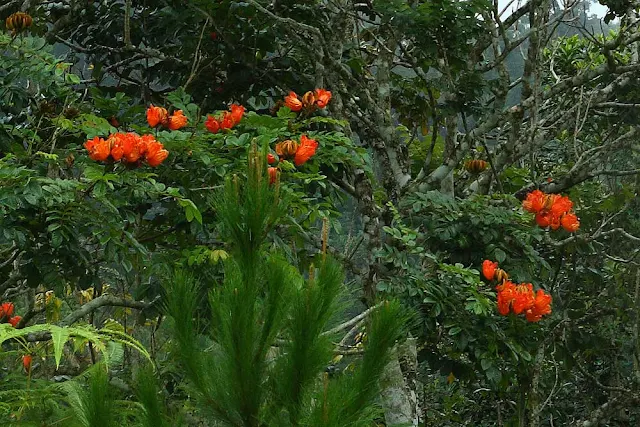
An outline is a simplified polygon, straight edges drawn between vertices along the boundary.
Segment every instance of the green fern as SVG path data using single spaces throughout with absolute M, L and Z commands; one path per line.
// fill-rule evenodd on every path
M 92 344 L 96 350 L 102 353 L 105 363 L 109 364 L 110 353 L 108 349 L 107 343 L 116 343 L 130 347 L 136 350 L 147 359 L 151 360 L 148 352 L 142 344 L 126 333 L 107 327 L 101 329 L 97 329 L 91 325 L 66 326 L 62 327 L 50 324 L 39 324 L 20 329 L 16 329 L 7 324 L 0 324 L 0 345 L 5 342 L 11 340 L 20 340 L 28 336 L 33 335 L 37 337 L 41 337 L 42 340 L 51 339 L 53 345 L 56 368 L 58 368 L 61 360 L 64 346 L 70 339 L 78 338 L 83 339 Z

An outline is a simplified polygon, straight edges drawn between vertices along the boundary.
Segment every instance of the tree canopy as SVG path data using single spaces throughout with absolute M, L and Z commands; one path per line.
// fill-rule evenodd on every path
M 276 0 L 40 1 L 8 0 L 0 10 L 0 184 L 0 420 L 28 425 L 192 425 L 281 426 L 287 425 L 554 426 L 635 425 L 640 418 L 640 248 L 638 81 L 640 70 L 638 1 L 600 1 L 608 10 L 603 20 L 589 13 L 589 1 L 413 0 Z

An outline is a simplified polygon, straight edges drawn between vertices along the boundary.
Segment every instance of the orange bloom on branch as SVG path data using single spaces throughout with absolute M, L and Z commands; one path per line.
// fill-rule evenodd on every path
M 330 100 L 332 95 L 331 92 L 326 90 L 322 88 L 319 88 L 315 90 L 315 94 L 316 104 L 319 108 L 325 108 Z
M 27 354 L 28 355 L 23 355 L 22 358 L 23 367 L 27 374 L 31 371 L 32 360 L 32 356 Z
M 141 149 L 141 143 L 140 138 L 138 135 L 131 133 L 125 134 L 120 134 L 120 143 L 122 146 L 123 153 L 123 157 L 127 163 L 136 163 L 141 157 L 143 149 Z
M 498 262 L 493 262 L 489 260 L 484 260 L 482 267 L 482 273 L 484 277 L 488 280 L 493 280 L 495 276 L 496 270 L 498 266 Z
M 18 324 L 22 318 L 22 317 L 17 315 L 17 316 L 12 317 L 8 319 L 8 322 L 15 328 Z
M 523 202 L 523 208 L 527 211 L 533 213 L 538 213 L 543 209 L 545 201 L 545 195 L 542 191 L 538 190 L 534 190 L 534 191 L 528 194 Z
M 573 203 L 568 197 L 557 194 L 546 194 L 539 190 L 535 190 L 528 194 L 526 198 L 523 202 L 523 209 L 536 214 L 535 219 L 536 223 L 542 228 L 551 227 L 554 231 L 561 227 L 570 232 L 575 232 L 579 227 L 579 222 L 577 217 L 572 211 Z
M 270 153 L 268 153 L 267 156 L 267 163 L 270 165 L 275 163 L 276 161 L 276 159 L 274 155 Z
M 163 144 L 159 142 L 154 140 L 146 144 L 146 160 L 149 165 L 153 167 L 157 167 L 168 157 L 169 153 L 165 148 L 164 150 Z
M 294 162 L 296 166 L 300 166 L 308 161 L 315 153 L 317 149 L 318 145 L 317 141 L 309 138 L 305 135 L 301 135 L 300 144 L 298 148 L 295 153 Z
M 166 109 L 161 107 L 157 107 L 152 104 L 151 105 L 146 112 L 147 121 L 150 127 L 156 128 L 159 125 L 167 126 L 169 118 L 168 113 Z
M 232 104 L 230 108 L 230 116 L 233 122 L 233 125 L 237 125 L 241 120 L 243 116 L 245 111 L 245 107 L 237 104 Z
M 14 304 L 10 302 L 6 302 L 1 305 L 0 306 L 0 318 L 5 317 L 10 317 L 13 315 L 14 311 Z
M 555 216 L 560 217 L 564 214 L 568 212 L 572 209 L 573 205 L 572 201 L 566 196 L 554 195 L 557 197 L 554 197 L 551 208 L 550 207 L 551 213 Z
M 540 212 L 536 214 L 535 219 L 536 223 L 541 227 L 543 228 L 548 227 L 551 223 L 552 219 L 550 214 L 548 213 L 544 213 Z
M 577 231 L 580 225 L 580 223 L 577 216 L 573 213 L 568 213 L 564 215 L 563 215 L 561 219 L 561 224 L 564 229 L 569 232 L 573 232 Z
M 497 305 L 499 313 L 504 316 L 508 315 L 510 311 L 511 305 L 515 297 L 515 286 L 511 281 L 506 281 L 496 287 L 498 291 L 497 298 Z
M 301 101 L 296 93 L 292 91 L 291 90 L 287 96 L 286 95 L 284 100 L 285 106 L 286 106 L 292 111 L 296 112 L 301 110 L 303 106 L 302 101 Z
M 536 322 L 541 320 L 542 316 L 549 314 L 552 312 L 550 305 L 552 301 L 552 297 L 548 294 L 545 293 L 543 289 L 538 289 L 532 307 L 525 312 L 526 318 L 529 322 Z
M 515 314 L 520 314 L 533 307 L 535 296 L 534 298 L 533 286 L 530 282 L 517 285 L 515 288 L 514 297 L 512 304 L 512 309 Z
M 92 140 L 88 140 L 85 144 L 91 158 L 100 161 L 106 160 L 110 157 L 115 161 L 120 161 L 127 164 L 138 165 L 140 161 L 147 160 L 148 164 L 154 167 L 159 165 L 168 156 L 168 152 L 160 142 L 156 141 L 153 135 L 148 135 L 140 136 L 132 132 L 127 133 L 119 133 L 111 134 L 106 141 L 97 137 Z M 152 153 L 149 152 L 149 147 L 152 147 Z
M 209 132 L 216 133 L 220 130 L 220 125 L 218 121 L 215 117 L 209 115 L 208 114 L 206 122 L 205 120 L 205 126 Z
M 103 139 L 96 136 L 91 140 L 85 142 L 84 146 L 89 153 L 89 157 L 93 160 L 98 161 L 106 161 L 110 154 L 111 147 L 109 142 Z
M 223 118 L 222 119 L 219 123 L 221 129 L 230 129 L 234 126 L 234 122 L 231 113 L 227 111 L 223 114 Z
M 168 122 L 168 128 L 172 130 L 176 130 L 180 129 L 186 125 L 187 123 L 187 117 L 185 116 L 184 115 L 182 110 L 177 110 L 174 114 L 169 117 Z

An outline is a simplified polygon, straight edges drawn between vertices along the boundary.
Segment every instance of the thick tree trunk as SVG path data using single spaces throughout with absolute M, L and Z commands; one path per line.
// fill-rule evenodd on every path
M 417 389 L 417 350 L 415 338 L 410 338 L 397 348 L 395 355 L 387 366 L 382 378 L 384 390 L 381 397 L 381 402 L 385 412 L 385 421 L 387 426 L 418 426 L 419 422 L 418 396 Z

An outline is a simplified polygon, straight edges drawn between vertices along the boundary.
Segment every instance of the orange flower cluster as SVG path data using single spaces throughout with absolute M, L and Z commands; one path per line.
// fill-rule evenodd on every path
M 152 104 L 147 110 L 146 115 L 148 124 L 153 128 L 160 126 L 173 130 L 179 130 L 187 124 L 187 117 L 184 115 L 182 110 L 177 110 L 171 115 L 169 115 L 167 110 L 161 107 L 157 107 Z
M 514 284 L 509 278 L 507 274 L 504 270 L 498 268 L 498 263 L 488 260 L 484 260 L 482 268 L 482 274 L 488 280 L 494 280 L 498 281 L 497 289 L 497 305 L 499 313 L 504 316 L 508 315 L 512 310 L 515 315 L 525 314 L 527 321 L 532 322 L 537 322 L 541 320 L 543 316 L 551 313 L 551 307 L 552 297 L 543 290 L 539 288 L 535 294 L 531 283 Z
M 284 103 L 291 111 L 297 112 L 303 109 L 303 108 L 309 111 L 313 111 L 317 107 L 323 109 L 326 107 L 331 98 L 331 92 L 319 87 L 314 92 L 308 91 L 300 98 L 295 92 L 291 91 L 289 93 L 284 99 Z
M 230 129 L 237 125 L 241 120 L 245 111 L 245 107 L 237 104 L 232 104 L 229 111 L 225 111 L 222 116 L 217 118 L 208 114 L 205 124 L 205 127 L 214 134 L 222 130 Z
M 567 197 L 556 194 L 546 194 L 539 190 L 535 190 L 528 194 L 523 202 L 523 208 L 527 211 L 535 214 L 536 223 L 541 227 L 550 227 L 556 231 L 561 225 L 567 232 L 574 232 L 579 228 L 580 224 L 579 219 L 572 210 L 573 204 L 571 200 Z
M 292 140 L 288 140 L 277 143 L 275 147 L 275 151 L 280 160 L 285 160 L 292 159 L 296 166 L 300 166 L 307 162 L 316 152 L 318 145 L 317 141 L 309 138 L 305 135 L 302 135 L 299 143 Z M 276 162 L 276 158 L 270 153 L 267 158 L 269 164 L 272 164 Z
M 269 152 L 267 155 L 267 162 L 269 165 L 273 165 L 277 163 L 281 160 L 292 160 L 296 166 L 300 166 L 307 162 L 315 153 L 318 146 L 318 142 L 309 138 L 305 135 L 302 135 L 299 143 L 293 140 L 288 140 L 277 143 L 275 147 L 275 151 L 278 157 Z M 277 166 L 270 166 L 268 170 L 270 181 L 271 184 L 275 183 L 279 170 Z
M 18 33 L 32 25 L 33 20 L 31 16 L 23 12 L 16 12 L 7 17 L 5 22 L 7 30 L 11 30 L 14 34 Z
M 110 135 L 106 140 L 99 137 L 86 141 L 84 145 L 89 153 L 89 157 L 96 161 L 106 161 L 110 159 L 117 162 L 120 161 L 127 164 L 138 164 L 144 159 L 151 167 L 157 167 L 168 157 L 169 153 L 164 147 L 162 143 L 158 142 L 152 135 L 146 135 L 140 136 L 134 133 L 116 133 Z
M 15 328 L 18 324 L 22 318 L 20 315 L 13 316 L 14 312 L 14 304 L 10 302 L 5 302 L 0 305 L 0 323 L 7 322 Z

